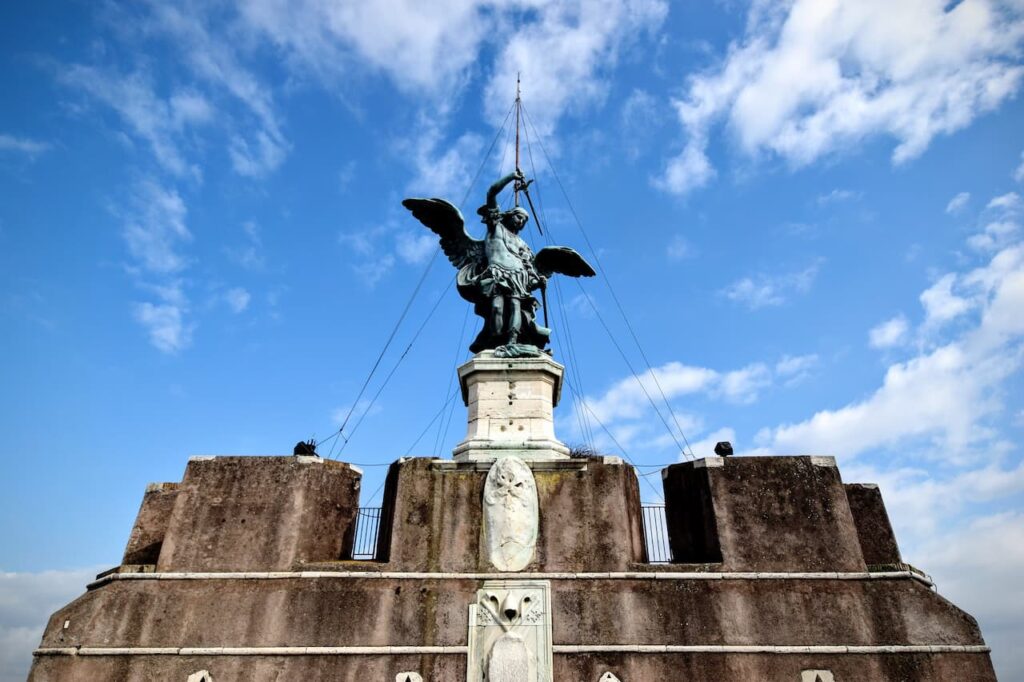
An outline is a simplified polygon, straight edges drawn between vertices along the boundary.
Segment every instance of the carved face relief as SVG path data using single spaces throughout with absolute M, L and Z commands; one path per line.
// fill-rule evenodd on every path
M 473 682 L 551 682 L 551 660 L 550 585 L 545 581 L 487 581 L 477 593 L 475 602 L 470 606 L 469 651 L 469 669 L 467 679 Z
M 484 528 L 489 561 L 500 571 L 519 571 L 526 567 L 533 558 L 538 531 L 538 502 L 536 485 L 531 469 L 518 457 L 509 456 L 497 459 L 489 471 L 484 488 Z

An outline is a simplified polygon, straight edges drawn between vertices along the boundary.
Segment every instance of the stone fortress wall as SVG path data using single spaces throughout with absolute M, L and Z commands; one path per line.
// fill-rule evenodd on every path
M 636 471 L 616 457 L 573 458 L 554 434 L 553 410 L 559 401 L 563 368 L 548 356 L 508 359 L 486 350 L 459 368 L 468 432 L 451 459 L 401 458 L 388 471 L 374 561 L 352 561 L 362 473 L 348 464 L 312 456 L 191 458 L 181 482 L 153 484 L 147 489 L 121 565 L 99 576 L 84 595 L 51 616 L 36 654 L 29 681 L 166 680 L 189 682 L 328 680 L 335 682 L 765 682 L 990 682 L 996 678 L 976 621 L 937 594 L 927 577 L 903 563 L 877 486 L 844 483 L 832 457 L 714 457 L 670 466 L 663 470 L 666 526 L 673 564 L 649 563 Z
M 653 681 L 770 680 L 995 680 L 990 660 L 976 621 L 937 594 L 927 578 L 903 564 L 877 487 L 843 484 L 833 459 L 825 457 L 712 458 L 673 465 L 663 472 L 669 539 L 678 564 L 647 564 L 635 470 L 613 457 L 528 462 L 538 492 L 538 530 L 533 558 L 520 572 L 502 574 L 487 559 L 483 501 L 490 463 L 419 458 L 400 460 L 389 468 L 377 561 L 348 561 L 361 474 L 344 463 L 292 456 L 192 458 L 180 483 L 153 485 L 147 490 L 121 566 L 103 575 L 79 598 L 50 617 L 29 680 L 182 680 L 207 670 L 211 680 L 395 680 L 400 673 L 437 681 L 465 681 L 473 660 L 470 621 L 482 588 L 522 579 L 549 586 L 544 624 L 550 628 L 551 679 L 561 681 L 612 679 Z

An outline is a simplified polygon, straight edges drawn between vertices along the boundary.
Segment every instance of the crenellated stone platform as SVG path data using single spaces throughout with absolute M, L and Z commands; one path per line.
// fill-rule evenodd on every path
M 987 649 L 975 620 L 938 595 L 927 577 L 901 562 L 878 488 L 843 483 L 833 460 L 820 457 L 712 458 L 674 465 L 663 472 L 669 540 L 679 564 L 648 564 L 636 472 L 616 458 L 580 458 L 526 462 L 536 488 L 537 532 L 529 563 L 517 572 L 501 572 L 489 559 L 486 511 L 489 462 L 413 458 L 396 461 L 388 472 L 376 562 L 350 560 L 360 474 L 347 464 L 302 457 L 229 457 L 191 459 L 181 483 L 152 485 L 145 495 L 123 565 L 99 577 L 84 595 L 50 617 L 29 680 L 186 680 L 204 670 L 210 680 L 409 680 L 479 682 L 506 631 L 543 650 L 529 650 L 524 680 L 583 681 L 659 682 L 730 680 L 995 681 Z

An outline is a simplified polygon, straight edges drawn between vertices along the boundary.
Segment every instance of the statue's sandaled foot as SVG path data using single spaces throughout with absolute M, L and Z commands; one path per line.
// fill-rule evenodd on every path
M 537 357 L 541 355 L 541 351 L 537 346 L 529 344 L 511 343 L 495 348 L 494 353 L 495 357 L 504 358 L 512 358 Z

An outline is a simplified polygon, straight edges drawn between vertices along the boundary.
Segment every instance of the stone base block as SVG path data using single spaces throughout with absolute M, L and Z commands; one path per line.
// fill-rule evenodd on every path
M 493 351 L 483 351 L 458 369 L 463 399 L 468 411 L 466 438 L 453 449 L 455 461 L 487 461 L 509 453 L 526 460 L 564 459 L 569 457 L 569 448 L 555 437 L 553 411 L 560 398 L 563 367 L 548 355 L 532 358 L 496 358 Z

